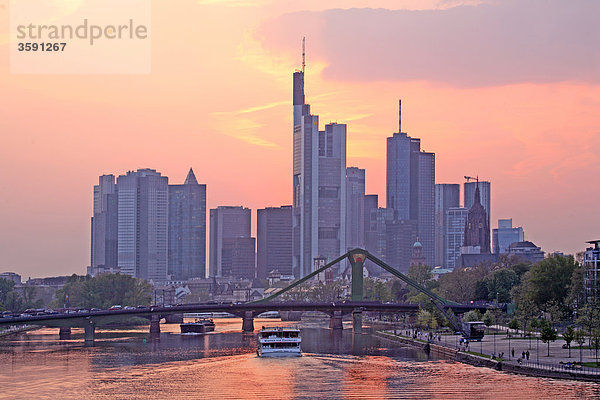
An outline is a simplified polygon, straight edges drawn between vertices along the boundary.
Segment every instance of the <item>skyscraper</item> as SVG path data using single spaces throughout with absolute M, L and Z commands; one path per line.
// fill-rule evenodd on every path
M 319 131 L 319 116 L 310 114 L 310 106 L 305 103 L 304 86 L 304 67 L 293 74 L 293 105 L 294 111 L 293 144 L 293 270 L 296 277 L 304 276 L 313 271 L 313 261 L 316 256 L 323 256 L 331 260 L 346 252 L 346 187 L 346 125 L 333 123 L 326 125 L 324 131 Z
M 121 273 L 157 282 L 165 281 L 167 277 L 168 237 L 168 178 L 153 169 L 139 169 L 135 171 L 128 171 L 126 175 L 122 175 L 117 178 L 118 206 L 118 263 Z
M 169 233 L 168 272 L 172 280 L 185 280 L 198 277 L 204 278 L 206 274 L 206 185 L 198 183 L 191 167 L 183 185 L 169 185 Z
M 446 266 L 446 240 L 447 212 L 450 207 L 459 207 L 460 201 L 460 184 L 436 184 L 435 187 L 435 266 Z
M 346 170 L 346 245 L 348 249 L 360 247 L 364 247 L 365 225 L 365 170 L 354 167 L 348 167 Z
M 453 269 L 459 266 L 460 262 L 461 248 L 463 246 L 464 240 L 465 228 L 468 212 L 467 208 L 455 207 L 451 207 L 447 210 L 446 229 L 446 256 L 445 267 Z
M 94 276 L 101 272 L 117 270 L 117 244 L 118 240 L 117 235 L 118 210 L 117 205 L 117 194 L 114 175 L 103 175 L 99 177 L 99 184 L 94 186 L 93 209 L 93 216 L 91 222 L 91 248 L 90 273 Z
M 399 132 L 387 138 L 386 198 L 388 207 L 394 210 L 395 219 L 403 221 L 414 220 L 417 224 L 417 233 L 423 249 L 423 254 L 428 265 L 434 265 L 435 244 L 434 237 L 435 174 L 435 154 L 421 151 L 420 144 L 420 139 L 411 137 L 401 130 L 401 125 L 399 122 Z M 411 247 L 416 237 L 410 243 Z M 408 253 L 410 258 L 411 248 Z
M 493 230 L 493 252 L 496 254 L 503 254 L 508 252 L 509 246 L 513 243 L 524 241 L 524 233 L 522 227 L 512 227 L 512 219 L 498 219 L 498 228 Z
M 283 206 L 278 208 L 272 207 L 257 210 L 257 278 L 266 279 L 270 271 L 277 270 L 283 275 L 293 275 L 292 270 L 292 206 Z
M 251 210 L 240 206 L 220 206 L 215 209 L 210 209 L 210 229 L 209 252 L 209 276 L 216 277 L 226 276 L 230 274 L 232 270 L 230 266 L 226 267 L 230 269 L 223 271 L 223 256 L 225 247 L 227 253 L 227 246 L 233 247 L 245 245 L 250 246 L 250 242 L 246 241 L 234 242 L 236 241 L 225 241 L 225 239 L 242 238 L 250 238 L 251 222 Z M 246 253 L 244 253 L 240 260 L 246 257 Z M 231 255 L 229 260 L 233 259 Z
M 227 237 L 222 239 L 221 260 L 221 266 L 222 276 L 240 279 L 251 279 L 255 278 L 256 270 L 255 265 L 255 238 L 247 237 Z

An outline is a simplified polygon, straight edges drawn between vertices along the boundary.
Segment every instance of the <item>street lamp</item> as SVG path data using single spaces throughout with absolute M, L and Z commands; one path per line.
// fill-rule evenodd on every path
M 509 331 L 508 336 L 508 342 L 509 346 L 508 353 L 508 358 L 510 361 L 511 357 L 511 347 L 510 342 L 511 334 Z

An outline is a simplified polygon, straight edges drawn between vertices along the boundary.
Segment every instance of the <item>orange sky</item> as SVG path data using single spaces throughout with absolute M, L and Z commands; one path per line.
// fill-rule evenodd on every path
M 545 2 L 549 16 L 540 15 L 534 32 L 528 32 L 528 22 L 519 23 L 519 2 L 497 9 L 494 2 L 460 1 L 323 1 L 159 0 L 152 2 L 152 73 L 144 75 L 11 75 L 8 56 L 8 0 L 0 0 L 0 271 L 14 271 L 27 277 L 82 273 L 88 264 L 92 189 L 99 175 L 149 167 L 168 175 L 171 183 L 181 183 L 191 165 L 199 181 L 207 184 L 207 206 L 243 205 L 254 209 L 291 203 L 291 73 L 299 66 L 301 37 L 307 35 L 306 95 L 313 112 L 320 115 L 321 122 L 348 123 L 348 166 L 367 168 L 367 192 L 385 197 L 385 138 L 397 129 L 397 98 L 403 98 L 403 130 L 422 140 L 422 148 L 436 153 L 436 183 L 463 183 L 462 175 L 477 175 L 492 182 L 492 227 L 498 218 L 513 218 L 514 224 L 524 227 L 526 237 L 547 251 L 580 252 L 588 240 L 600 238 L 599 184 L 600 92 L 600 59 L 597 30 L 586 30 L 585 17 L 596 4 L 588 1 L 570 3 L 572 15 L 564 15 L 556 1 Z M 476 20 L 492 21 L 481 26 L 469 25 L 472 15 L 484 11 Z M 523 15 L 538 15 L 535 9 L 523 9 Z M 562 26 L 578 19 L 580 11 L 584 23 Z

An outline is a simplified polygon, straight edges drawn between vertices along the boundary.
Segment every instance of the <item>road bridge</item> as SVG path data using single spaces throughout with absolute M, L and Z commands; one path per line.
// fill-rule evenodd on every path
M 420 309 L 420 304 L 368 302 L 363 300 L 363 263 L 368 259 L 419 291 L 426 294 L 432 302 L 450 322 L 458 332 L 463 330 L 455 314 L 475 309 L 485 311 L 488 307 L 483 305 L 461 304 L 449 301 L 420 285 L 384 262 L 363 249 L 354 249 L 270 296 L 254 302 L 246 303 L 194 304 L 172 306 L 155 306 L 143 308 L 73 312 L 59 314 L 24 316 L 13 318 L 0 318 L 0 325 L 37 325 L 61 328 L 61 333 L 67 335 L 71 327 L 83 327 L 85 331 L 85 340 L 93 343 L 96 327 L 123 321 L 135 316 L 150 319 L 150 336 L 157 336 L 160 332 L 160 319 L 172 314 L 226 312 L 242 318 L 242 330 L 251 333 L 254 329 L 253 319 L 259 314 L 269 311 L 319 311 L 330 316 L 330 328 L 335 329 L 342 329 L 342 316 L 353 314 L 353 330 L 359 333 L 362 326 L 362 312 L 367 311 L 395 313 L 415 313 Z M 277 302 L 273 300 L 336 264 L 347 258 L 352 265 L 351 300 L 335 302 L 316 303 L 304 302 Z

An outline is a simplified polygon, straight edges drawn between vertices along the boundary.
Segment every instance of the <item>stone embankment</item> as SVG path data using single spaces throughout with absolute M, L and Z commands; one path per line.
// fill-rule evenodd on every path
M 434 354 L 439 357 L 457 361 L 479 367 L 485 367 L 494 369 L 500 371 L 531 376 L 561 379 L 568 379 L 586 381 L 600 382 L 600 370 L 596 372 L 571 369 L 561 366 L 537 365 L 530 363 L 527 365 L 497 360 L 461 351 L 445 346 L 403 336 L 400 336 L 390 333 L 378 331 L 374 335 L 381 337 L 397 342 L 416 347 L 430 354 Z

